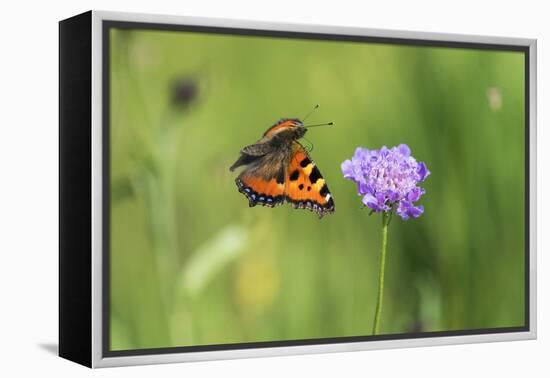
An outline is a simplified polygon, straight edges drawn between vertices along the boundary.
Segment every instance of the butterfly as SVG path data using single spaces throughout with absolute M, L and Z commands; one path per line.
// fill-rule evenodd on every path
M 238 190 L 248 198 L 250 208 L 257 205 L 272 207 L 280 205 L 286 202 L 298 209 L 307 209 L 317 213 L 320 218 L 327 214 L 333 213 L 335 209 L 334 200 L 324 179 L 319 170 L 308 154 L 307 150 L 297 141 L 307 133 L 307 127 L 298 119 L 286 118 L 280 120 L 265 131 L 262 137 L 255 143 L 244 147 L 240 152 L 240 156 L 230 168 L 230 172 L 241 166 L 246 166 L 235 180 Z M 329 123 L 312 126 L 332 125 Z

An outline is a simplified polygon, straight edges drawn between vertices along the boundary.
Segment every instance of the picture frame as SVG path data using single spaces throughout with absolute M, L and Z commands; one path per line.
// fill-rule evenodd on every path
M 536 338 L 536 217 L 537 210 L 536 173 L 536 40 L 530 39 L 371 29 L 317 25 L 306 25 L 116 12 L 90 11 L 59 22 L 59 88 L 60 166 L 59 297 L 59 356 L 92 368 L 162 363 L 336 352 L 531 339 Z M 116 350 L 110 348 L 111 265 L 109 259 L 111 223 L 109 199 L 111 194 L 110 135 L 110 50 L 111 43 L 109 31 L 113 29 L 150 30 L 161 32 L 182 33 L 188 32 L 214 35 L 295 39 L 305 41 L 353 42 L 359 44 L 383 44 L 418 47 L 439 47 L 453 49 L 477 49 L 485 51 L 511 51 L 523 54 L 524 63 L 524 190 L 524 324 L 517 326 L 372 335 L 361 335 L 289 340 L 258 341 Z

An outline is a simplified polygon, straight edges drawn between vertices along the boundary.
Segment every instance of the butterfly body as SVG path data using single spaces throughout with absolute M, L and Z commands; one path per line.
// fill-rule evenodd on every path
M 297 119 L 282 119 L 266 131 L 260 140 L 253 144 L 243 148 L 237 161 L 230 168 L 231 172 L 239 166 L 246 166 L 236 180 L 238 190 L 246 196 L 251 207 L 258 205 L 273 207 L 287 202 L 295 208 L 308 209 L 315 212 L 321 217 L 334 211 L 334 201 L 326 183 L 324 179 L 304 148 L 298 141 L 307 131 L 302 122 Z

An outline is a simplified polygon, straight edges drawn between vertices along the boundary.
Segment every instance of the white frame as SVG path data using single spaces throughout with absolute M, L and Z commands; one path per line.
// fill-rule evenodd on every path
M 531 39 L 419 32 L 313 25 L 306 25 L 205 18 L 99 11 L 92 11 L 92 367 L 108 367 L 149 364 L 275 356 L 411 347 L 534 339 L 536 339 L 536 247 L 537 243 L 536 232 L 537 227 L 536 134 L 536 39 Z M 246 29 L 350 35 L 374 37 L 438 41 L 511 45 L 528 47 L 530 54 L 529 80 L 530 84 L 529 104 L 530 136 L 529 146 L 530 150 L 530 232 L 529 236 L 530 248 L 530 291 L 529 295 L 530 311 L 530 332 L 499 333 L 478 335 L 444 336 L 409 339 L 357 342 L 333 344 L 324 344 L 215 351 L 156 354 L 134 356 L 102 357 L 103 336 L 102 325 L 102 187 L 102 117 L 102 22 L 109 20 L 177 25 L 208 26 Z

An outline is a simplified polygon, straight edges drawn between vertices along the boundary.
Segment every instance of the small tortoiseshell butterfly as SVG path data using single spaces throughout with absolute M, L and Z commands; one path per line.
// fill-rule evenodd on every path
M 320 218 L 327 214 L 333 213 L 335 208 L 334 201 L 327 185 L 315 163 L 311 160 L 306 150 L 297 140 L 305 135 L 307 128 L 300 119 L 281 119 L 264 133 L 262 138 L 255 143 L 243 148 L 237 161 L 230 167 L 230 171 L 234 171 L 239 166 L 247 166 L 235 180 L 239 191 L 247 197 L 250 207 L 258 205 L 273 207 L 288 202 L 295 208 L 302 209 L 308 209 L 317 213 Z

